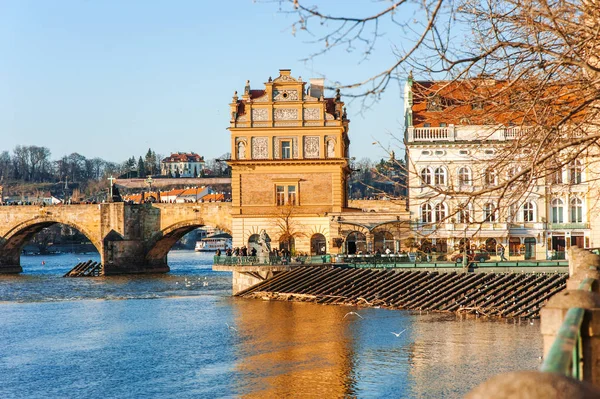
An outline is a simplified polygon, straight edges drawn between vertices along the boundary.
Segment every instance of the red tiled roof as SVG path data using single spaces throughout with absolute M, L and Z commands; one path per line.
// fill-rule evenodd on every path
M 173 162 L 204 162 L 203 157 L 197 154 L 193 153 L 173 153 L 168 157 L 164 158 L 162 162 L 166 163 Z

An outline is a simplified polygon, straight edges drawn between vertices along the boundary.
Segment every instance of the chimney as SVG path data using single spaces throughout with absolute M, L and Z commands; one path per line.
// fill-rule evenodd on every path
M 309 80 L 310 84 L 310 88 L 309 93 L 310 96 L 316 98 L 320 98 L 321 95 L 324 95 L 324 78 L 310 78 Z

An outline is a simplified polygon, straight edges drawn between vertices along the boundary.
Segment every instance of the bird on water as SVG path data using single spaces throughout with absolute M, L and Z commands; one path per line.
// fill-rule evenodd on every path
M 406 329 L 403 330 L 397 333 L 395 332 L 390 332 L 393 334 L 397 337 L 399 337 L 402 333 L 406 331 Z

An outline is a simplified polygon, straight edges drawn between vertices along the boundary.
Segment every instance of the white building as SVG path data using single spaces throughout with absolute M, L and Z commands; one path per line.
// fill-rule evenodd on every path
M 513 259 L 534 259 L 541 260 L 564 257 L 564 252 L 572 245 L 587 247 L 593 246 L 588 208 L 590 187 L 586 181 L 585 160 L 576 160 L 548 178 L 530 179 L 526 174 L 517 178 L 529 156 L 526 150 L 510 159 L 502 159 L 503 150 L 511 147 L 523 130 L 512 126 L 509 121 L 491 120 L 483 105 L 475 103 L 446 107 L 446 104 L 460 104 L 460 90 L 447 82 L 417 82 L 409 78 L 404 94 L 406 130 L 405 136 L 409 184 L 408 195 L 412 231 L 417 241 L 437 252 L 451 252 L 461 247 L 465 240 L 471 248 L 484 248 L 494 256 L 501 243 Z M 487 189 L 513 179 L 507 192 Z M 491 87 L 500 83 L 491 81 Z
M 202 171 L 204 166 L 204 158 L 197 154 L 193 153 L 185 153 L 179 152 L 177 153 L 173 153 L 168 157 L 161 160 L 161 175 L 173 177 L 200 177 Z

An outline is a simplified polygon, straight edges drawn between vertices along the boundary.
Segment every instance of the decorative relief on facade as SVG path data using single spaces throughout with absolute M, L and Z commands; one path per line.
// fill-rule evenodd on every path
M 306 122 L 305 121 L 304 126 L 320 126 L 323 124 L 320 122 Z
M 292 77 L 288 75 L 280 75 L 278 78 L 274 79 L 274 82 L 296 82 L 297 80 Z
M 255 108 L 257 109 L 252 109 L 252 120 L 255 121 L 267 121 L 268 119 L 268 109 L 264 108 Z
M 274 112 L 274 120 L 297 120 L 298 118 L 298 109 L 296 108 L 276 108 Z
M 276 137 L 274 137 L 273 140 L 273 155 L 274 159 L 279 159 L 280 155 L 280 138 Z
M 328 113 L 326 113 L 325 116 L 326 116 L 326 120 L 335 120 L 334 116 L 332 114 Z
M 278 127 L 285 126 L 300 126 L 300 123 L 297 121 L 290 121 L 288 122 L 276 122 L 275 121 L 274 126 Z
M 319 137 L 317 136 L 305 136 L 304 139 L 304 157 L 307 158 L 319 158 Z
M 321 119 L 321 112 L 320 108 L 314 107 L 312 108 L 305 108 L 304 111 L 304 120 L 317 120 Z
M 246 122 L 247 120 L 247 116 L 245 113 L 244 115 L 238 116 L 237 119 L 238 122 Z
M 252 159 L 268 159 L 268 137 L 253 137 L 251 142 L 252 148 Z
M 264 94 L 263 96 L 253 99 L 252 102 L 269 102 L 269 98 L 268 98 L 267 94 Z
M 298 147 L 299 149 L 298 143 L 298 139 L 299 138 L 295 137 L 293 138 L 292 139 L 292 158 L 297 159 L 299 158 L 299 154 Z
M 299 97 L 298 96 L 298 91 L 296 90 L 275 90 L 277 89 L 273 90 L 273 100 L 276 101 L 298 101 Z

